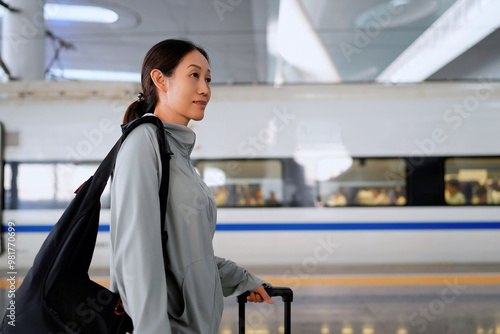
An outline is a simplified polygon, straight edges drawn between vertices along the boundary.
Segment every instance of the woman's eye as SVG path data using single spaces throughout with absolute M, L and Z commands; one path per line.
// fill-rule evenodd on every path
M 211 82 L 211 78 L 206 78 L 206 82 L 210 83 Z

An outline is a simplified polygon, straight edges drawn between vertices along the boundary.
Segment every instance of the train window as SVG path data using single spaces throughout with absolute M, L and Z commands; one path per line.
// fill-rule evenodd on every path
M 250 207 L 281 206 L 283 202 L 283 190 L 282 169 L 281 162 L 277 160 L 202 160 L 197 163 L 196 166 L 203 180 L 209 187 L 213 193 L 217 207 Z
M 317 206 L 331 207 L 336 206 L 398 206 L 406 204 L 406 175 L 404 162 L 400 159 L 364 158 L 333 158 L 329 159 L 322 159 L 318 163 Z
M 500 188 L 499 184 L 500 176 L 500 158 L 481 158 L 449 158 L 445 160 L 445 200 L 448 205 L 500 205 Z
M 4 164 L 3 184 L 4 186 L 3 191 L 4 189 L 3 196 L 3 208 L 6 209 L 10 208 L 10 203 L 11 195 L 10 197 L 11 189 L 11 185 L 12 173 L 11 166 L 8 164 Z
M 94 174 L 98 167 L 98 164 L 94 163 L 83 163 L 75 164 L 59 163 L 55 165 L 58 182 L 57 196 L 58 202 L 65 203 L 65 207 L 74 197 L 74 191 L 79 188 L 81 184 L 85 182 L 88 178 Z M 101 208 L 110 208 L 110 183 L 109 180 L 101 197 Z
M 64 209 L 74 197 L 74 191 L 94 173 L 98 165 L 93 163 L 77 165 L 69 163 L 28 163 L 10 162 L 5 165 L 4 192 L 5 209 L 19 209 L 23 210 L 36 209 Z M 110 208 L 109 191 L 109 183 L 101 197 L 102 208 Z
M 24 163 L 17 166 L 17 175 L 18 209 L 25 209 L 53 208 L 56 200 L 55 191 L 56 189 L 54 169 L 52 164 L 33 163 L 33 164 Z

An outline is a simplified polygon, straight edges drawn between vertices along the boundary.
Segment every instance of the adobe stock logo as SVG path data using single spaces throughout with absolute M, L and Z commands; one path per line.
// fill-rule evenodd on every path
M 217 14 L 218 15 L 221 22 L 224 21 L 224 15 L 227 11 L 231 12 L 244 1 L 242 0 L 214 0 L 212 3 Z
M 351 63 L 353 54 L 360 54 L 362 50 L 370 45 L 373 39 L 380 35 L 382 29 L 389 26 L 394 16 L 399 14 L 403 11 L 403 6 L 399 6 L 396 2 L 392 1 L 388 3 L 386 8 L 374 10 L 370 13 L 371 19 L 365 23 L 361 29 L 356 27 L 354 30 L 355 34 L 351 43 L 341 42 L 339 46 L 348 63 Z
M 113 294 L 109 290 L 105 289 L 101 289 L 95 297 L 88 297 L 85 301 L 80 303 L 76 308 L 76 316 L 80 317 L 80 324 L 75 321 L 70 321 L 66 323 L 64 328 L 64 332 L 59 332 L 55 334 L 78 333 L 82 332 L 81 324 L 87 324 L 95 320 L 97 314 L 105 310 L 105 306 L 109 305 L 113 300 Z
M 81 132 L 86 139 L 80 140 L 76 146 L 76 149 L 66 144 L 66 160 L 71 161 L 78 161 L 83 159 L 89 156 L 93 152 L 94 148 L 99 146 L 104 142 L 104 138 L 106 134 L 112 133 L 115 128 L 115 126 L 111 120 L 107 119 L 102 119 L 99 123 L 98 127 L 89 130 L 84 128 Z
M 445 310 L 447 305 L 453 303 L 462 293 L 468 286 L 460 285 L 458 284 L 458 280 L 456 277 L 454 283 L 450 283 L 449 281 L 445 280 L 444 282 L 446 287 L 441 290 L 440 297 L 439 299 L 437 298 L 431 301 L 426 307 L 422 306 L 419 307 L 418 312 L 414 312 L 408 317 L 408 321 L 411 326 L 421 326 L 417 331 L 421 333 L 427 329 L 428 323 L 434 321 L 438 315 L 442 314 Z
M 255 136 L 248 136 L 246 140 L 239 144 L 238 149 L 238 153 L 253 158 L 260 152 L 264 151 L 268 146 L 274 142 L 275 135 L 285 130 L 288 125 L 296 119 L 296 115 L 287 112 L 286 107 L 281 110 L 274 108 L 273 111 L 274 116 L 271 119 L 268 126 L 261 128 Z

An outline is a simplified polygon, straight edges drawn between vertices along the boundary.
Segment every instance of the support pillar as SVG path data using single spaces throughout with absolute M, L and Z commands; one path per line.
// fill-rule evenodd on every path
M 21 80 L 44 80 L 45 74 L 45 31 L 44 8 L 45 0 L 12 0 L 7 3 L 12 7 L 20 11 L 16 12 L 6 10 L 3 17 L 2 34 L 2 51 L 1 56 L 12 77 Z

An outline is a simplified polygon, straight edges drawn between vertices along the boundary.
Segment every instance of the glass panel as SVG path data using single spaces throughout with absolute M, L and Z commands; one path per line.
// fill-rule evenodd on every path
M 92 163 L 84 164 L 48 163 L 22 163 L 12 162 L 5 165 L 4 197 L 6 209 L 65 209 L 74 197 L 74 191 L 91 176 L 92 176 L 99 165 Z M 101 198 L 101 202 L 102 208 L 110 208 L 110 198 L 109 181 Z
M 3 208 L 5 209 L 9 209 L 11 205 L 11 190 L 12 170 L 10 164 L 5 164 L 4 167 L 3 181 L 4 189 Z
M 58 202 L 65 206 L 67 206 L 74 197 L 75 190 L 77 189 L 94 174 L 98 167 L 98 164 L 93 163 L 85 164 L 61 164 L 56 164 L 56 170 L 58 183 L 58 187 L 56 195 Z M 108 179 L 108 183 L 101 197 L 101 208 L 110 208 L 110 183 Z
M 500 158 L 451 158 L 445 160 L 445 200 L 448 205 L 500 205 L 500 188 L 499 184 L 500 174 Z
M 404 161 L 400 159 L 359 159 L 343 158 L 333 159 L 326 159 L 320 160 L 318 164 L 318 175 L 323 178 L 318 181 L 318 206 L 381 206 L 402 205 L 406 205 L 406 171 Z
M 232 207 L 245 206 L 249 207 L 276 206 L 281 206 L 283 199 L 283 187 L 281 162 L 277 160 L 225 160 L 223 161 L 201 161 L 197 163 L 197 168 L 202 178 L 209 188 L 211 189 L 218 207 Z
M 29 164 L 19 164 L 17 178 L 18 202 L 18 209 L 32 209 L 53 208 L 56 202 L 55 191 L 57 187 L 55 181 L 54 165 L 50 164 L 43 164 L 37 163 Z

